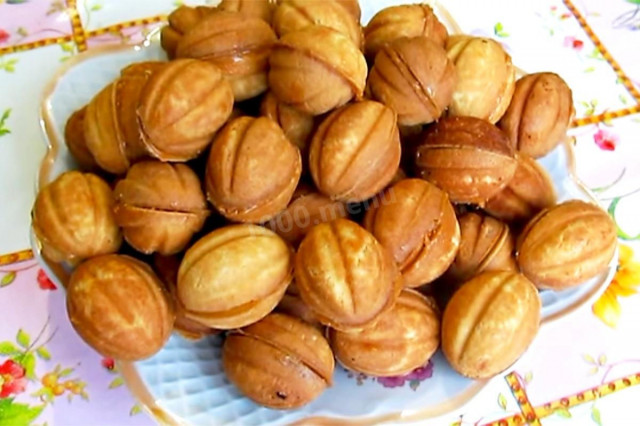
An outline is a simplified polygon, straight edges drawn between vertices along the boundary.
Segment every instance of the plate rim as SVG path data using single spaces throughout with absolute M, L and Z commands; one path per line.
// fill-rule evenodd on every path
M 57 69 L 45 86 L 39 106 L 39 122 L 46 147 L 46 151 L 37 170 L 35 192 L 50 182 L 53 168 L 59 158 L 60 148 L 64 143 L 58 134 L 51 104 L 51 100 L 59 83 L 71 69 L 85 62 L 104 55 L 121 53 L 144 49 L 157 42 L 159 29 L 155 29 L 141 43 L 97 46 L 74 56 Z M 294 425 L 313 424 L 320 421 L 323 425 L 359 425 L 394 422 L 415 422 L 441 416 L 462 408 L 472 400 L 493 379 L 477 380 L 461 393 L 437 405 L 421 410 L 406 409 L 373 416 L 346 417 L 306 416 L 292 423 Z M 161 424 L 176 425 L 183 425 L 187 424 L 159 405 L 140 376 L 135 362 L 116 361 L 127 386 L 134 397 L 142 406 L 149 415 Z M 541 320 L 540 327 L 546 326 L 572 314 L 603 293 L 613 278 L 618 257 L 618 246 L 609 266 L 609 271 L 605 278 L 577 301 Z M 603 207 L 595 195 L 576 174 L 576 160 L 573 145 L 576 137 L 569 135 L 562 143 L 566 153 L 568 178 L 583 192 L 590 202 Z M 46 258 L 41 251 L 41 245 L 30 226 L 32 250 L 39 263 L 65 287 L 70 273 L 60 265 Z M 435 1 L 430 3 L 453 22 L 453 26 L 458 27 L 446 9 Z

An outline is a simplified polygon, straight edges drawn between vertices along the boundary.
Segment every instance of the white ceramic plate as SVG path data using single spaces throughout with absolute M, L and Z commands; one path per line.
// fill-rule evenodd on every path
M 138 363 L 121 363 L 121 369 L 132 391 L 157 419 L 164 423 L 195 424 L 277 424 L 301 421 L 343 424 L 350 423 L 397 422 L 423 419 L 444 414 L 460 408 L 485 386 L 486 382 L 466 379 L 453 371 L 439 352 L 429 364 L 409 377 L 383 381 L 388 387 L 376 379 L 353 375 L 338 367 L 335 374 L 333 387 L 308 406 L 294 411 L 277 411 L 258 406 L 242 396 L 225 378 L 221 365 L 220 338 L 213 337 L 194 343 L 174 334 L 164 349 L 154 357 Z M 49 150 L 42 164 L 38 181 L 41 186 L 54 179 L 59 174 L 76 166 L 63 142 L 64 126 L 71 113 L 86 104 L 103 87 L 118 76 L 120 70 L 130 63 L 151 60 L 166 59 L 156 37 L 141 45 L 98 48 L 71 58 L 52 80 L 44 95 L 41 113 L 41 121 Z M 562 317 L 593 300 L 605 289 L 615 270 L 612 266 L 608 271 L 576 288 L 560 292 L 542 291 L 543 309 L 543 323 Z M 572 147 L 565 143 L 540 161 L 552 177 L 560 200 L 581 199 L 596 202 L 593 196 L 575 177 Z M 367 21 L 377 10 L 400 1 L 363 2 L 363 22 Z M 452 33 L 460 30 L 442 7 L 434 5 L 436 12 Z M 61 281 L 66 280 L 65 271 L 40 259 L 44 267 Z M 32 237 L 34 250 L 40 258 L 38 243 Z

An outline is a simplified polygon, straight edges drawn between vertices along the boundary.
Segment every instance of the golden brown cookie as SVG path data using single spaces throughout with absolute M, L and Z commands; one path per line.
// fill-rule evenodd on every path
M 43 254 L 53 261 L 74 263 L 90 257 L 102 254 L 115 253 L 120 247 L 122 236 L 116 222 L 113 212 L 114 201 L 113 194 L 107 183 L 96 175 L 74 171 L 64 173 L 39 191 L 32 210 L 32 224 L 35 235 L 42 245 Z
M 68 313 L 71 324 L 81 337 L 101 355 L 117 359 L 134 361 L 150 357 L 160 350 L 168 339 L 173 328 L 174 310 L 170 298 L 157 277 L 148 265 L 128 256 L 111 254 L 94 257 L 78 266 L 74 271 L 66 288 Z
M 338 219 L 331 222 L 317 225 L 308 232 L 300 245 L 296 254 L 295 280 L 302 299 L 311 309 L 321 323 L 342 331 L 359 330 L 370 326 L 385 312 L 393 306 L 402 287 L 402 279 L 392 258 L 371 234 L 354 222 L 344 219 Z
M 245 395 L 257 403 L 271 408 L 288 409 L 300 407 L 307 404 L 316 398 L 331 384 L 334 367 L 333 354 L 325 338 L 318 329 L 296 318 L 275 312 L 260 321 L 245 328 L 231 332 L 226 339 L 223 348 L 223 369 L 228 379 Z
M 438 348 L 440 341 L 440 327 L 439 312 L 434 300 L 426 297 L 416 291 L 407 289 L 402 291 L 392 309 L 383 315 L 373 326 L 357 332 L 343 332 L 330 329 L 328 333 L 330 343 L 338 361 L 350 370 L 374 376 L 398 376 L 407 374 L 417 368 L 425 365 Z
M 522 273 L 541 289 L 560 290 L 576 286 L 606 270 L 615 252 L 617 245 L 617 234 L 615 224 L 607 212 L 595 205 L 581 200 L 570 200 L 544 210 L 534 217 L 526 226 L 518 238 L 517 245 L 517 261 Z
M 391 181 L 397 170 L 400 162 L 401 148 L 395 113 L 389 108 L 378 102 L 366 100 L 359 102 L 351 103 L 331 113 L 319 126 L 312 138 L 309 156 L 309 169 L 318 190 L 332 199 L 348 202 L 364 201 L 379 192 Z
M 281 101 L 311 115 L 319 115 L 341 106 L 354 98 L 360 99 L 364 91 L 367 74 L 367 65 L 362 53 L 351 40 L 340 32 L 321 26 L 313 26 L 302 30 L 289 33 L 280 38 L 274 47 L 269 59 L 270 67 L 268 78 L 270 89 Z
M 186 317 L 211 328 L 230 329 L 246 326 L 259 320 L 271 312 L 279 302 L 292 279 L 293 269 L 293 254 L 291 248 L 276 234 L 266 228 L 254 225 L 232 225 L 217 229 L 203 237 L 187 250 L 179 269 L 177 283 L 177 299 L 184 309 Z
M 183 250 L 196 232 L 201 229 L 209 213 L 204 195 L 197 176 L 187 165 L 164 163 L 153 159 L 135 164 L 128 172 L 125 179 L 119 181 L 115 188 L 114 193 L 116 202 L 114 212 L 117 224 L 122 228 L 125 240 L 138 251 L 147 254 L 155 252 L 166 255 L 173 254 Z
M 208 198 L 220 213 L 229 219 L 240 222 L 260 223 L 270 219 L 285 208 L 291 199 L 301 175 L 301 157 L 298 148 L 287 139 L 282 129 L 273 121 L 265 117 L 240 117 L 228 123 L 216 137 L 210 151 L 206 169 L 206 188 Z

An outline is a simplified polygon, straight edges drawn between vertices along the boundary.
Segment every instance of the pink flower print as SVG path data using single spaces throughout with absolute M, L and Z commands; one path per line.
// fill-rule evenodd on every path
M 405 376 L 407 380 L 419 380 L 421 381 L 432 377 L 433 373 L 433 365 L 430 360 L 426 365 L 418 368 L 414 370 L 406 376 Z
M 2 44 L 6 42 L 10 37 L 10 34 L 6 31 L 0 28 L 0 44 Z
M 388 388 L 400 387 L 404 386 L 406 381 L 413 383 L 412 388 L 417 387 L 419 382 L 432 377 L 433 373 L 433 364 L 430 360 L 426 365 L 417 368 L 403 376 L 380 377 L 376 378 L 377 382 Z
M 25 368 L 11 359 L 4 362 L 0 367 L 0 398 L 6 398 L 13 394 L 17 394 L 23 392 L 26 388 L 27 384 L 27 380 L 25 377 Z
M 110 371 L 114 371 L 115 369 L 115 363 L 114 359 L 109 357 L 106 357 L 101 360 L 101 365 L 105 368 Z
M 606 151 L 614 151 L 619 141 L 619 137 L 617 135 L 610 132 L 604 129 L 599 129 L 594 135 L 594 141 L 599 148 Z
M 45 272 L 41 269 L 38 272 L 37 277 L 37 281 L 40 288 L 44 290 L 56 290 L 57 286 L 49 279 Z
M 584 45 L 584 42 L 572 36 L 566 36 L 564 40 L 563 46 L 565 47 L 569 47 L 577 51 L 581 51 Z
M 383 385 L 384 387 L 389 388 L 401 387 L 404 386 L 405 382 L 405 377 L 403 376 L 394 376 L 390 377 L 378 377 L 376 378 L 377 382 Z

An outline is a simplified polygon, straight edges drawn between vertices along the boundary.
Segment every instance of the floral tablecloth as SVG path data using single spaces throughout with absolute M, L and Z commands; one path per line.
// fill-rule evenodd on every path
M 490 423 L 500 425 L 522 424 L 611 425 L 640 424 L 640 297 L 637 293 L 640 282 L 640 234 L 640 123 L 640 0 L 544 0 L 534 1 L 482 0 L 452 0 L 443 2 L 466 33 L 491 37 L 503 43 L 517 66 L 530 72 L 548 70 L 557 72 L 572 86 L 577 117 L 573 123 L 578 176 L 595 192 L 617 222 L 620 241 L 620 264 L 614 281 L 596 303 L 544 328 L 515 370 L 494 379 L 484 391 L 458 413 L 436 420 L 434 424 L 472 425 Z M 166 14 L 182 2 L 167 0 L 0 0 L 0 425 L 44 424 L 53 425 L 141 425 L 154 423 L 130 395 L 112 360 L 100 357 L 81 341 L 67 321 L 63 294 L 38 267 L 28 246 L 29 212 L 33 201 L 36 170 L 45 150 L 38 122 L 38 107 L 43 87 L 60 63 L 79 52 L 104 43 L 134 43 L 166 19 Z M 418 387 L 419 381 L 428 381 L 430 373 L 406 379 L 382 381 L 381 385 Z

